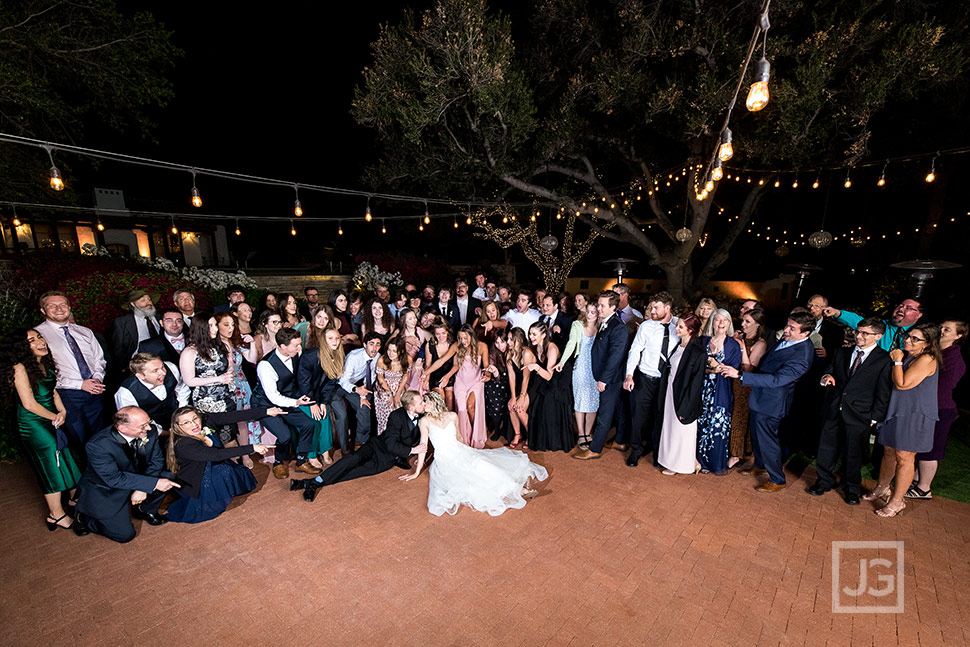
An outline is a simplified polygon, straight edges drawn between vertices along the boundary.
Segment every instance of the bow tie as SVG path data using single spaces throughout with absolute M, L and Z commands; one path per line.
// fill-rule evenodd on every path
M 183 335 L 179 335 L 181 336 L 171 338 L 171 342 L 180 342 L 184 341 L 184 337 Z

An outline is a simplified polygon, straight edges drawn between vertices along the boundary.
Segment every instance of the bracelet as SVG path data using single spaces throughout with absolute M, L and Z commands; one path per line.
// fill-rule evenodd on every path
M 903 363 L 901 362 L 893 362 L 893 365 L 896 366 L 902 366 Z

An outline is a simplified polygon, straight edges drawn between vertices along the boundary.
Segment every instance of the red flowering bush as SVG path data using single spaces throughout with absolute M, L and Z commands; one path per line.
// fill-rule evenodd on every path
M 428 283 L 435 285 L 453 280 L 453 272 L 447 264 L 438 259 L 398 252 L 388 252 L 386 253 L 363 254 L 356 256 L 355 263 L 369 262 L 378 266 L 382 272 L 400 272 L 402 278 L 405 283 L 413 283 L 419 286 Z

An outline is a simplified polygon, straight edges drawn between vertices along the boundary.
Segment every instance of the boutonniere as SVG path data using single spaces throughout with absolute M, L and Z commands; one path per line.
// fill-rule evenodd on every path
M 144 447 L 145 444 L 146 446 L 149 441 L 148 437 L 147 436 L 139 439 L 141 443 Z
M 203 427 L 202 430 L 202 435 L 205 436 L 209 436 L 215 433 L 214 429 L 213 429 L 209 427 Z

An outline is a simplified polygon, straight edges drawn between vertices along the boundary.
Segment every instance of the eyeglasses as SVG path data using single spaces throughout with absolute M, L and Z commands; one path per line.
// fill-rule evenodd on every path
M 868 331 L 855 330 L 855 335 L 860 335 L 865 337 L 872 336 L 876 336 L 881 333 L 870 332 Z
M 903 338 L 909 340 L 913 343 L 925 343 L 926 341 L 927 340 L 917 337 L 913 336 L 912 334 L 906 334 Z

